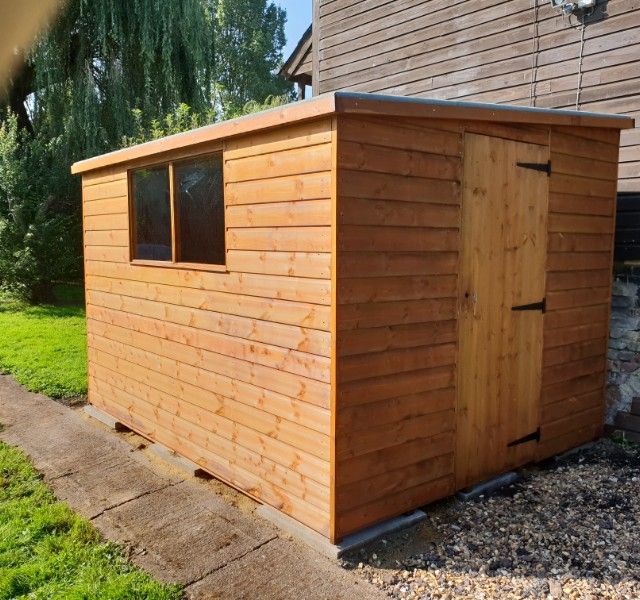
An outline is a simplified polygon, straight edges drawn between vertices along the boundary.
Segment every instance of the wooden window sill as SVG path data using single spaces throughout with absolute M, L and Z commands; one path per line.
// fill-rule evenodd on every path
M 206 264 L 198 263 L 176 262 L 156 260 L 149 260 L 135 259 L 130 261 L 130 264 L 134 266 L 141 266 L 178 269 L 187 270 L 193 270 L 213 272 L 228 272 L 227 266 L 225 265 Z

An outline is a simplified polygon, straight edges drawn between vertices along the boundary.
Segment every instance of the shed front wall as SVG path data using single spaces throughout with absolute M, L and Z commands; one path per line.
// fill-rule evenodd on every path
M 548 241 L 546 265 L 546 312 L 543 318 L 543 359 L 540 410 L 541 438 L 535 454 L 540 460 L 594 438 L 602 426 L 619 133 L 605 129 L 520 126 L 491 123 L 339 116 L 337 157 L 336 362 L 335 539 L 455 492 L 456 368 L 458 347 L 459 273 L 461 238 L 461 188 L 465 131 L 549 146 L 552 166 L 549 188 Z
M 130 264 L 127 168 L 149 164 L 145 161 L 88 173 L 83 178 L 83 201 L 90 402 L 138 432 L 173 449 L 227 482 L 328 536 L 330 524 L 331 339 L 332 117 L 232 139 L 223 143 L 227 272 L 218 272 Z M 221 148 L 219 144 L 180 151 L 183 156 Z

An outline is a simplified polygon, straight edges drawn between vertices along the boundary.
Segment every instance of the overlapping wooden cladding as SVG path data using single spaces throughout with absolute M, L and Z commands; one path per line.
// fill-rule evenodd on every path
M 318 63 L 313 89 L 321 93 L 340 89 L 435 98 L 517 104 L 554 108 L 576 108 L 640 117 L 640 69 L 638 65 L 640 8 L 635 0 L 620 0 L 602 3 L 584 29 L 584 46 L 581 41 L 582 27 L 575 17 L 564 17 L 547 2 L 524 0 L 466 0 L 453 4 L 444 0 L 363 0 L 316 0 L 319 4 L 315 27 L 318 47 L 313 49 Z M 619 175 L 619 191 L 640 191 L 640 128 L 622 132 Z
M 446 496 L 454 491 L 458 284 L 463 139 L 466 131 L 550 146 L 553 173 L 550 180 L 548 257 L 546 266 L 547 312 L 544 317 L 544 356 L 539 459 L 595 437 L 601 425 L 614 210 L 618 131 L 604 129 L 477 121 L 332 114 L 324 118 L 284 125 L 223 141 L 226 185 L 227 272 L 129 264 L 126 169 L 145 160 L 85 173 L 83 182 L 90 400 L 136 430 L 199 463 L 203 468 L 334 540 L 386 518 Z
M 278 508 L 325 535 L 329 535 L 330 420 L 331 186 L 331 118 L 245 136 L 224 142 L 227 272 L 212 272 L 129 264 L 126 168 L 130 165 L 86 174 L 83 181 L 85 254 L 91 401 L 141 433 L 172 448 L 251 495 Z
M 371 523 L 419 506 L 453 492 L 453 439 L 454 433 L 457 276 L 460 212 L 462 137 L 459 125 L 451 122 L 345 117 L 340 119 L 338 133 L 337 329 L 336 432 L 336 537 L 341 537 Z
M 603 420 L 603 402 L 606 371 L 606 356 L 612 275 L 611 271 L 615 217 L 615 202 L 619 131 L 555 128 L 550 131 L 550 146 L 553 169 L 550 181 L 548 250 L 547 259 L 547 312 L 544 319 L 543 384 L 541 398 L 541 438 L 537 457 L 541 459 L 594 438 L 601 432 Z
M 547 457 L 595 437 L 601 431 L 616 184 L 618 132 L 613 130 L 456 121 L 361 118 L 344 116 L 339 120 L 338 182 L 337 297 L 336 526 L 337 538 L 372 523 L 445 496 L 453 492 L 456 389 L 458 276 L 460 233 L 460 188 L 464 133 L 471 132 L 549 146 L 553 173 L 550 180 L 548 257 L 546 267 L 548 311 L 544 318 L 543 389 L 540 408 L 541 438 L 537 458 Z

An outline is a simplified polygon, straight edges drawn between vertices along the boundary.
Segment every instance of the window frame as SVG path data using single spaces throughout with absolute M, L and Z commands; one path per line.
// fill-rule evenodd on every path
M 127 169 L 128 221 L 129 264 L 135 266 L 139 266 L 220 272 L 228 272 L 227 261 L 227 253 L 228 249 L 227 240 L 225 179 L 224 174 L 224 152 L 222 147 L 217 147 L 195 154 L 186 154 L 169 159 L 165 158 L 133 165 Z M 178 260 L 178 241 L 179 231 L 176 199 L 175 192 L 175 174 L 174 165 L 215 155 L 219 156 L 222 163 L 222 176 L 224 227 L 224 264 L 217 264 L 182 262 Z M 135 240 L 135 198 L 133 192 L 133 176 L 136 171 L 147 168 L 166 167 L 168 171 L 169 195 L 171 226 L 171 261 L 144 259 L 138 259 L 134 257 Z

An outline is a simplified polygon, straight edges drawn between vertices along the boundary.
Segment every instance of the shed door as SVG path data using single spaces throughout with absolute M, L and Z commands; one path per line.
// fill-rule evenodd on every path
M 549 160 L 549 147 L 468 133 L 465 138 L 464 179 L 462 216 L 461 281 L 459 308 L 459 341 L 456 470 L 457 487 L 462 488 L 534 459 L 537 443 L 542 363 L 542 339 L 547 231 L 548 175 L 542 168 Z

